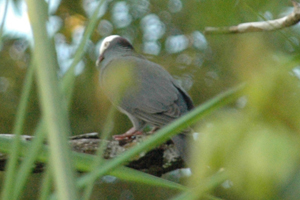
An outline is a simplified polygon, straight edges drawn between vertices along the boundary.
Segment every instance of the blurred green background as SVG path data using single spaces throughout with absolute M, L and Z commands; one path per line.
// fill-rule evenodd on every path
M 103 15 L 90 40 L 87 44 L 85 54 L 78 66 L 76 71 L 77 75 L 75 91 L 70 116 L 73 134 L 77 134 L 94 131 L 99 132 L 109 106 L 98 87 L 98 79 L 95 64 L 98 54 L 98 49 L 102 39 L 106 36 L 113 34 L 118 34 L 130 40 L 137 51 L 165 67 L 190 93 L 196 105 L 208 99 L 245 78 L 239 75 L 243 74 L 254 73 L 265 58 L 265 53 L 271 54 L 275 58 L 282 54 L 286 56 L 296 55 L 298 47 L 297 26 L 280 31 L 268 33 L 255 33 L 245 34 L 204 36 L 203 31 L 206 26 L 229 26 L 244 22 L 255 21 L 266 19 L 277 18 L 293 10 L 290 3 L 286 1 L 190 1 L 170 0 L 166 1 L 111 1 L 103 7 Z M 4 29 L 3 38 L 1 47 L 0 72 L 0 96 L 1 107 L 0 119 L 0 132 L 5 133 L 11 132 L 23 80 L 26 69 L 29 65 L 31 58 L 29 46 L 32 42 L 32 35 Z M 96 5 L 97 1 L 85 0 L 87 1 L 53 1 L 50 7 L 49 22 L 48 26 L 54 38 L 59 65 L 58 74 L 63 75 L 71 62 L 73 54 L 78 45 L 86 23 Z M 36 93 L 32 93 L 31 107 L 25 132 L 30 135 L 39 115 L 39 107 Z M 124 131 L 124 126 L 130 126 L 127 117 L 120 114 L 117 121 L 127 123 L 115 123 L 116 133 Z M 15 16 L 24 11 L 24 1 L 17 1 L 16 6 L 10 5 L 15 11 Z M 8 17 L 6 24 L 19 22 Z M 4 10 L 4 0 L 1 5 Z
M 215 112 L 209 117 L 195 126 L 195 131 L 200 132 L 199 148 L 193 152 L 193 166 L 195 174 L 190 182 L 191 185 L 198 184 L 206 177 L 223 167 L 227 169 L 233 183 L 230 188 L 222 187 L 213 192 L 224 199 L 300 199 L 299 189 L 300 175 L 298 167 L 299 159 L 300 102 L 299 89 L 300 70 L 299 25 L 273 32 L 250 33 L 225 35 L 204 35 L 203 31 L 206 26 L 218 27 L 235 25 L 240 23 L 280 18 L 292 12 L 293 8 L 289 0 L 275 0 L 271 1 L 261 0 L 191 0 L 187 1 L 177 0 L 139 0 L 109 1 L 102 7 L 100 14 L 103 15 L 86 46 L 85 54 L 76 68 L 76 84 L 69 116 L 73 135 L 91 132 L 101 132 L 110 104 L 103 94 L 98 83 L 98 72 L 95 67 L 99 47 L 103 38 L 109 35 L 118 34 L 128 39 L 139 53 L 145 55 L 148 59 L 165 67 L 182 85 L 190 94 L 196 106 L 200 104 L 232 86 L 246 81 L 248 86 L 244 95 L 236 102 L 219 112 Z M 8 25 L 22 23 L 21 18 L 12 19 L 8 16 L 4 27 L 0 49 L 0 133 L 11 133 L 26 70 L 32 60 L 30 46 L 33 42 L 31 35 L 21 30 L 11 30 Z M 98 1 L 90 0 L 51 0 L 49 8 L 49 31 L 54 40 L 59 66 L 58 75 L 63 76 L 72 61 L 74 53 L 79 44 L 86 24 Z M 31 95 L 24 134 L 31 135 L 40 116 L 37 92 L 33 91 Z M 113 134 L 120 134 L 130 128 L 131 124 L 127 117 L 118 113 L 115 119 Z M 23 0 L 10 2 L 9 8 L 15 16 L 26 16 L 26 7 Z M 108 194 L 106 199 L 139 199 L 139 189 L 135 189 L 135 195 L 127 188 L 129 194 L 110 198 Z M 164 199 L 174 195 L 173 192 L 162 193 L 156 197 L 145 197 L 147 193 L 143 189 L 143 199 Z M 2 18 L 5 1 L 0 1 L 0 14 Z M 148 193 L 152 194 L 154 190 L 149 189 Z

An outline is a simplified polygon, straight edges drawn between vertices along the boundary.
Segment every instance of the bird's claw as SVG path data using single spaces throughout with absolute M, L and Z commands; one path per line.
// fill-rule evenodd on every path
M 144 133 L 142 132 L 138 130 L 137 131 L 134 127 L 130 129 L 125 133 L 120 135 L 115 135 L 113 136 L 114 140 L 120 141 L 121 140 L 126 140 L 130 139 L 134 136 L 138 135 L 142 135 Z

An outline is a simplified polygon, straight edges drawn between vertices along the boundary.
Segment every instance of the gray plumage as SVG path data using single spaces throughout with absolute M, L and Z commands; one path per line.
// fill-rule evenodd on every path
M 130 119 L 136 131 L 142 131 L 147 124 L 160 128 L 183 115 L 193 108 L 193 104 L 191 98 L 173 78 L 168 72 L 159 65 L 148 60 L 142 56 L 136 53 L 130 43 L 125 39 L 119 36 L 108 36 L 103 42 L 100 48 L 100 56 L 97 64 L 100 69 L 100 83 L 106 94 L 114 105 L 118 106 L 119 110 L 127 115 Z M 183 159 L 187 160 L 186 151 L 186 142 L 185 135 L 181 133 L 172 138 L 173 141 Z

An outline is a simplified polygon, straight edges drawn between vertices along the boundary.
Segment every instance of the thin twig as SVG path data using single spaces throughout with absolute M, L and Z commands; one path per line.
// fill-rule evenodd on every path
M 300 5 L 298 2 L 292 1 L 294 8 L 293 12 L 290 14 L 284 17 L 278 19 L 259 22 L 253 22 L 243 23 L 235 26 L 225 27 L 206 27 L 204 31 L 205 35 L 212 34 L 226 34 L 241 33 L 254 32 L 273 31 L 281 29 L 292 26 L 296 24 L 300 21 Z

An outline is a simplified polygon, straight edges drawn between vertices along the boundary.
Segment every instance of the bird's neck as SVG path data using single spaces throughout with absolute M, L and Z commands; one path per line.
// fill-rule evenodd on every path
M 117 48 L 119 49 L 114 49 L 114 51 L 108 51 L 104 53 L 104 58 L 101 62 L 101 65 L 104 66 L 105 66 L 110 62 L 115 59 L 120 59 L 118 58 L 129 56 L 133 56 L 141 58 L 145 58 L 134 51 L 136 50 L 128 48 Z

